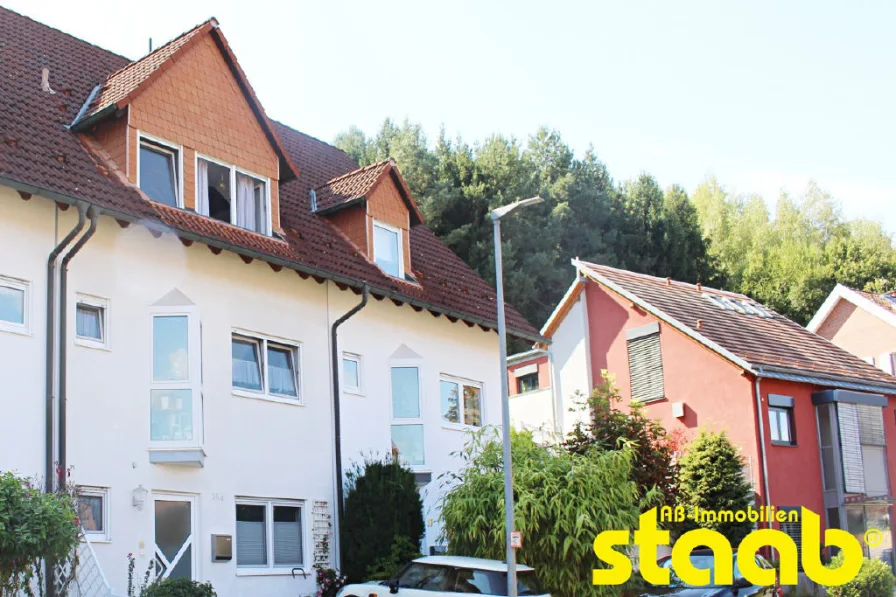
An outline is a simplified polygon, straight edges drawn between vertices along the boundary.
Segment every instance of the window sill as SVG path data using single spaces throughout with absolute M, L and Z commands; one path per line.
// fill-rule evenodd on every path
M 111 540 L 108 536 L 104 535 L 92 536 L 91 534 L 85 533 L 85 537 L 88 544 L 111 544 Z
M 14 334 L 28 337 L 32 337 L 33 335 L 32 331 L 26 327 L 13 324 L 9 324 L 0 322 L 0 332 L 6 332 Z
M 770 445 L 777 447 L 787 447 L 794 448 L 798 447 L 798 445 L 794 443 L 776 441 L 772 440 Z
M 284 404 L 294 406 L 306 406 L 299 399 L 287 398 L 274 395 L 253 392 L 234 388 L 232 391 L 233 396 L 269 402 Z
M 292 576 L 292 568 L 302 567 L 304 566 L 291 566 L 287 568 L 243 568 L 237 567 L 236 572 L 236 576 L 241 577 L 266 576 Z M 309 572 L 308 578 L 313 580 L 312 576 Z M 301 575 L 297 575 L 297 580 Z
M 169 448 L 153 447 L 149 448 L 149 460 L 150 464 L 168 465 L 203 468 L 206 455 L 204 449 L 200 446 L 195 446 L 191 447 L 173 447 Z
M 364 397 L 365 396 L 364 392 L 359 389 L 355 388 L 344 388 L 342 393 L 360 397 Z
M 532 389 L 534 390 L 530 390 L 523 392 L 518 392 L 515 394 L 509 396 L 510 400 L 511 399 L 521 396 L 524 396 L 542 391 L 549 390 L 552 388 L 549 386 L 545 386 L 547 387 Z
M 468 431 L 475 431 L 481 429 L 481 426 L 470 425 L 462 424 L 458 424 L 443 422 L 441 425 L 442 429 L 465 432 Z
M 74 340 L 75 345 L 91 349 L 99 350 L 107 352 L 111 352 L 111 349 L 106 345 L 102 343 L 83 338 L 78 337 Z

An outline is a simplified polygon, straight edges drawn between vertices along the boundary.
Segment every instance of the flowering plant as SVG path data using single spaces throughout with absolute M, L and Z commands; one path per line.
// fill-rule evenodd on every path
M 315 593 L 315 597 L 334 597 L 338 592 L 346 583 L 347 578 L 334 569 L 326 567 L 317 563 L 314 567 L 316 571 L 316 578 L 318 587 L 318 591 Z

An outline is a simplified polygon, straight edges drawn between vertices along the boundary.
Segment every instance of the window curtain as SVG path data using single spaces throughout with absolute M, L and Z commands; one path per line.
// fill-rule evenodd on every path
M 234 386 L 255 390 L 261 390 L 261 380 L 259 362 L 258 345 L 252 342 L 234 340 L 232 343 L 232 381 Z
M 291 355 L 283 350 L 272 349 L 268 348 L 268 367 L 270 391 L 277 394 L 292 396 L 297 396 L 295 378 L 291 360 Z
M 257 230 L 257 209 L 253 179 L 240 174 L 236 174 L 237 188 L 236 225 L 251 230 Z
M 101 339 L 101 336 L 98 311 L 94 309 L 79 308 L 76 312 L 76 335 L 81 337 Z
M 202 215 L 208 216 L 210 212 L 209 204 L 208 163 L 200 158 L 197 162 L 197 198 L 196 211 Z

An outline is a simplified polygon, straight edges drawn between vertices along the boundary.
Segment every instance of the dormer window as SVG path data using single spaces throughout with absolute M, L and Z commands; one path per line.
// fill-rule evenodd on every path
M 197 157 L 196 208 L 197 212 L 215 219 L 263 234 L 270 234 L 269 180 L 242 171 L 231 165 L 224 164 L 208 158 Z
M 158 141 L 149 139 L 141 136 L 139 153 L 138 186 L 151 200 L 177 208 L 180 204 L 179 179 L 179 153 L 178 149 Z
M 374 222 L 374 258 L 377 265 L 392 277 L 403 278 L 404 272 L 402 254 L 401 233 L 400 229 L 378 222 Z

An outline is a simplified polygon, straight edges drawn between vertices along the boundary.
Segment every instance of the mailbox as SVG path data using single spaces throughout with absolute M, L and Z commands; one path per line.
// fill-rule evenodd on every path
M 232 560 L 232 535 L 221 535 L 213 534 L 211 537 L 211 544 L 212 562 L 228 562 Z

